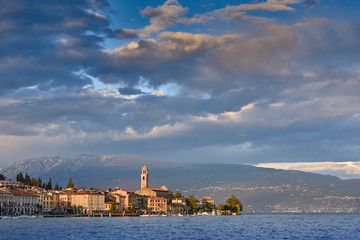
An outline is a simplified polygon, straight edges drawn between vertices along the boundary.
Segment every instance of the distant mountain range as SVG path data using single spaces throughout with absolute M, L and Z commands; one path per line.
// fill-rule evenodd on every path
M 90 187 L 104 189 L 117 187 L 129 190 L 136 190 L 140 188 L 140 178 L 141 168 L 145 163 L 149 169 L 149 185 L 153 187 L 159 187 L 165 184 L 172 191 L 180 190 L 186 196 L 194 193 L 197 197 L 210 196 L 218 203 L 223 203 L 230 195 L 236 195 L 244 205 L 244 211 L 255 212 L 360 212 L 360 180 L 342 180 L 333 176 L 296 171 L 280 170 L 236 164 L 216 164 L 182 163 L 163 162 L 150 160 L 132 155 L 80 155 L 66 158 L 50 157 L 31 159 L 13 163 L 0 170 L 0 173 L 14 180 L 20 171 L 36 178 L 40 177 L 46 182 L 51 176 L 53 184 L 57 182 L 64 187 L 71 176 L 76 187 Z

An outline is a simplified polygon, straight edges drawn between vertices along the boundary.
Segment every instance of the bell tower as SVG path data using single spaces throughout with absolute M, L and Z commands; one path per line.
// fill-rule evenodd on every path
M 143 188 L 147 188 L 148 186 L 148 169 L 146 165 L 145 164 L 142 168 L 141 179 L 141 189 Z

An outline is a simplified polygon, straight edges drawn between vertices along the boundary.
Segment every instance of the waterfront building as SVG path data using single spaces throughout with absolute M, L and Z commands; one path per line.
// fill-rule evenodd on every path
M 168 202 L 166 198 L 160 197 L 149 197 L 148 200 L 148 211 L 153 212 L 167 212 L 167 206 L 168 208 L 167 202 Z
M 136 209 L 140 208 L 141 202 L 141 197 L 133 191 L 118 189 L 114 190 L 116 191 L 111 192 L 111 195 L 115 195 L 114 196 L 118 195 L 123 197 L 122 199 L 120 198 L 117 199 L 117 202 L 119 202 L 121 206 L 122 209 L 134 208 Z M 123 204 L 120 203 L 121 199 L 123 202 Z
M 38 210 L 39 196 L 33 193 L 22 190 L 10 190 L 10 191 L 13 195 L 13 199 L 12 204 L 13 202 L 12 210 L 14 213 L 19 214 L 31 215 L 36 213 Z
M 142 168 L 141 173 L 141 188 L 135 192 L 137 194 L 142 197 L 142 206 L 147 208 L 152 211 L 160 212 L 167 211 L 167 206 L 171 204 L 171 200 L 173 199 L 172 195 L 169 192 L 168 188 L 164 185 L 160 188 L 153 188 L 149 187 L 148 183 L 149 179 L 149 173 L 148 169 L 146 165 L 145 164 Z M 162 203 L 165 199 L 166 204 Z M 165 211 L 164 209 L 165 206 Z
M 54 192 L 47 192 L 43 194 L 42 195 L 43 199 L 42 204 L 42 210 L 45 212 L 50 212 L 50 211 L 59 207 L 59 194 L 58 194 Z
M 110 192 L 109 194 L 105 196 L 105 201 L 106 203 L 111 202 L 115 202 L 117 205 L 119 212 L 121 212 L 125 209 L 126 209 L 125 205 L 125 201 L 126 197 L 116 193 Z
M 71 201 L 71 197 L 73 192 L 67 191 L 65 192 L 61 192 L 59 195 L 59 207 L 62 208 L 67 208 L 71 207 L 72 202 Z
M 84 212 L 86 213 L 90 213 L 96 211 L 104 211 L 106 210 L 105 203 L 105 194 L 101 192 L 79 192 L 75 193 L 71 193 L 71 206 L 78 207 Z
M 4 188 L 0 188 L 0 215 L 7 215 L 9 214 L 11 205 L 13 201 L 13 195 L 9 190 Z

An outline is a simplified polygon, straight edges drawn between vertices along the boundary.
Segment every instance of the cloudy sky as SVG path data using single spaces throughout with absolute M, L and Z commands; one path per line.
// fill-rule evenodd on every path
M 0 0 L 0 167 L 22 159 L 46 156 L 67 156 L 84 153 L 93 154 L 133 154 L 162 161 L 215 162 L 237 163 L 286 168 L 293 167 L 313 171 L 338 173 L 343 177 L 360 177 L 360 18 L 358 12 L 360 1 L 356 0 L 177 0 L 132 1 L 100 0 L 56 0 L 50 1 Z

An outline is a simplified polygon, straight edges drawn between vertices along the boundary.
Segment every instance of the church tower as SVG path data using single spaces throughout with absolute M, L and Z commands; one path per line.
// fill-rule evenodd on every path
M 147 188 L 148 186 L 148 169 L 146 165 L 145 164 L 142 168 L 141 179 L 141 189 L 143 188 Z

